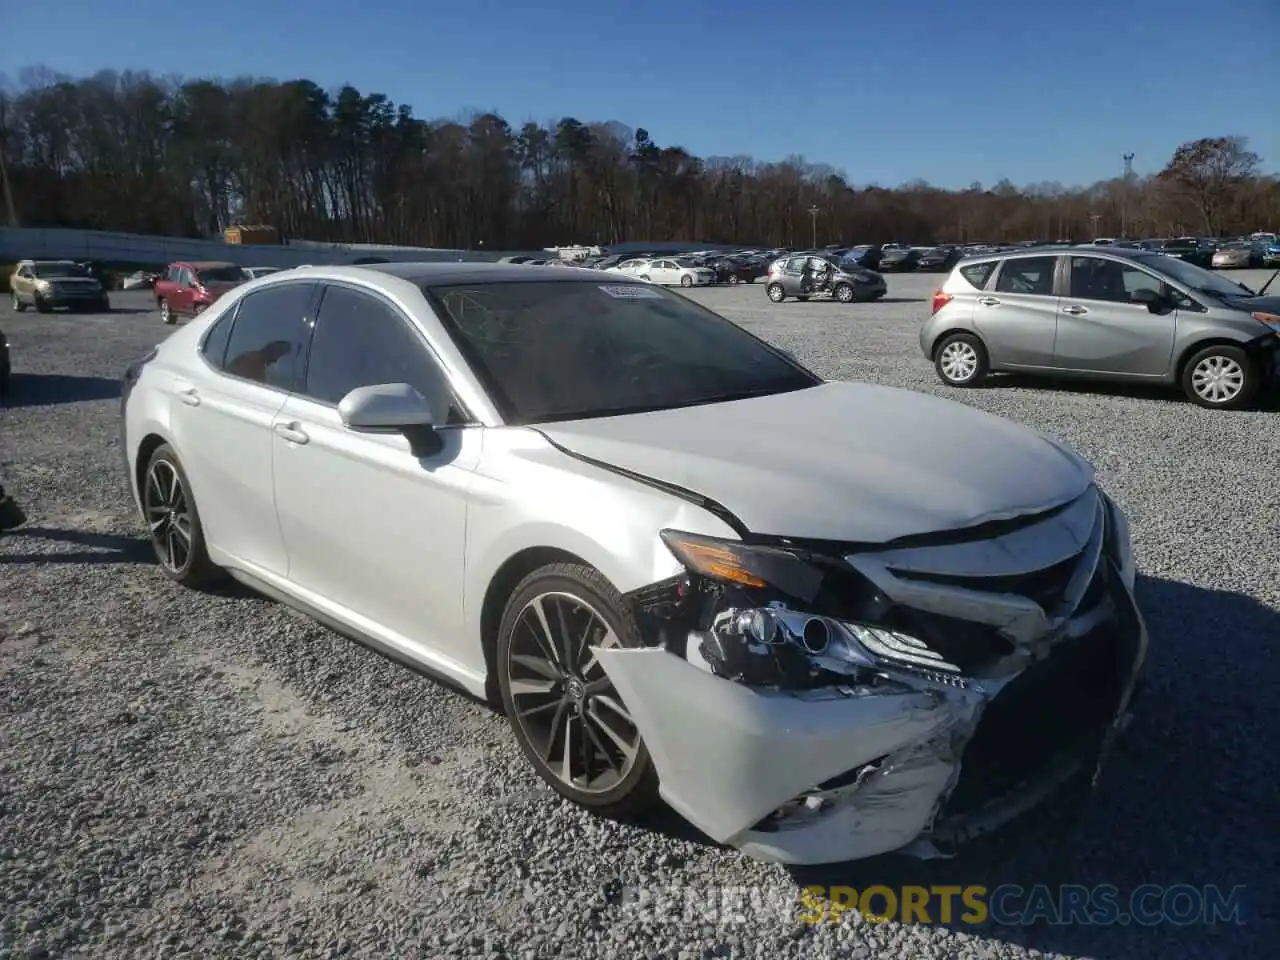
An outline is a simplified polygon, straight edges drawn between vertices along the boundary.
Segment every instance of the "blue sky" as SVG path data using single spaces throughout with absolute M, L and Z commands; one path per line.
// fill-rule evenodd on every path
M 1273 0 L 1069 0 L 890 0 L 876 3 L 677 0 L 469 0 L 460 4 L 437 0 L 229 0 L 188 8 L 167 0 L 137 0 L 117 7 L 99 0 L 15 4 L 5 18 L 5 33 L 28 41 L 9 48 L 3 69 L 15 78 L 22 66 L 40 64 L 78 76 L 106 67 L 195 76 L 308 77 L 327 87 L 346 83 L 409 103 L 419 117 L 457 117 L 462 111 L 495 109 L 513 124 L 569 116 L 645 127 L 660 145 L 678 144 L 702 156 L 748 154 L 765 161 L 795 154 L 845 170 L 855 184 L 897 184 L 918 177 L 950 187 L 1008 178 L 1019 184 L 1050 180 L 1076 185 L 1119 174 L 1124 152 L 1133 152 L 1138 173 L 1158 171 L 1179 143 L 1203 136 L 1245 134 L 1268 170 L 1280 170 L 1280 4 Z

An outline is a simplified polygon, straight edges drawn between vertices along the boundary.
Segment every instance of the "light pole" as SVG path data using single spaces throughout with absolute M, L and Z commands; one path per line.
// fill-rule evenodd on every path
M 1128 227 L 1127 206 L 1129 195 L 1130 184 L 1132 177 L 1132 164 L 1135 153 L 1129 152 L 1122 155 L 1124 165 L 1121 195 L 1121 239 L 1126 239 Z
M 1093 229 L 1093 239 L 1098 239 L 1098 224 L 1101 218 L 1100 214 L 1092 214 L 1090 217 Z
M 816 205 L 811 206 L 808 211 L 811 217 L 812 237 L 812 246 L 815 250 L 817 246 L 816 239 L 816 219 L 821 209 Z

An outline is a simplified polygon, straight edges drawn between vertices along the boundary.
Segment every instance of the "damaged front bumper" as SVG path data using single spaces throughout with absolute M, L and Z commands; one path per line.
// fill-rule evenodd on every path
M 1070 778 L 1094 772 L 1126 717 L 1145 656 L 1147 633 L 1132 596 L 1134 574 L 1127 527 L 1118 510 L 1092 489 L 1080 500 L 996 535 L 956 543 L 853 553 L 828 564 L 819 584 L 769 563 L 757 564 L 734 585 L 696 574 L 676 591 L 685 599 L 664 607 L 656 590 L 634 600 L 655 646 L 596 650 L 599 661 L 631 713 L 652 756 L 665 802 L 712 838 L 762 859 L 795 864 L 848 861 L 897 850 L 930 854 L 998 826 L 1034 805 Z M 807 554 L 805 564 L 821 570 L 825 565 Z

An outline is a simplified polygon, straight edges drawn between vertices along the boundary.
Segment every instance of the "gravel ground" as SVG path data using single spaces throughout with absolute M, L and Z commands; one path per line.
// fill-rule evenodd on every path
M 487 707 L 393 665 L 274 604 L 236 589 L 204 596 L 170 585 L 152 565 L 127 502 L 117 462 L 117 379 L 125 365 L 166 334 L 143 295 L 117 293 L 111 316 L 0 314 L 14 351 L 14 394 L 0 410 L 0 477 L 29 512 L 28 526 L 0 537 L 0 957 L 336 957 L 481 956 L 540 957 L 1249 957 L 1275 938 L 1272 871 L 1280 859 L 1276 788 L 1280 535 L 1275 476 L 1280 434 L 1275 402 L 1261 412 L 1211 414 L 1163 392 L 1029 385 L 1021 379 L 967 392 L 942 387 L 916 349 L 916 330 L 936 277 L 890 277 L 890 296 L 879 304 L 767 303 L 761 286 L 698 291 L 694 296 L 797 354 L 824 375 L 923 389 L 1008 416 L 1063 438 L 1088 458 L 1133 519 L 1142 600 L 1153 636 L 1151 679 L 1140 712 L 1090 803 L 1081 810 L 1059 805 L 945 863 L 886 857 L 838 867 L 790 871 L 714 847 L 669 815 L 626 826 L 595 819 L 557 800 L 529 772 L 501 718 Z M 1113 884 L 1124 894 L 1143 883 L 1247 886 L 1244 925 L 967 927 L 858 921 L 809 927 L 795 922 L 798 884 Z M 748 906 L 739 916 L 652 918 L 634 905 L 635 888 L 748 888 Z

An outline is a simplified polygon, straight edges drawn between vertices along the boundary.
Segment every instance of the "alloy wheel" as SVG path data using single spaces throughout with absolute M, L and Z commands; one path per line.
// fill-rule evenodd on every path
M 976 373 L 978 366 L 978 357 L 976 352 L 970 344 L 962 341 L 956 341 L 947 345 L 943 350 L 940 357 L 940 366 L 947 379 L 958 383 L 962 383 L 972 378 Z
M 192 547 L 192 517 L 188 497 L 175 465 L 167 460 L 161 459 L 155 461 L 148 470 L 144 492 L 144 509 L 150 535 L 158 560 L 171 573 L 180 574 L 189 563 Z
M 784 298 L 784 293 L 780 285 L 774 285 L 769 287 L 768 292 L 769 299 L 775 302 L 781 302 Z
M 1218 405 L 1234 400 L 1244 388 L 1246 380 L 1246 372 L 1234 358 L 1218 355 L 1212 355 L 1202 359 L 1194 368 L 1191 379 L 1192 387 L 1196 394 L 1207 403 Z
M 640 733 L 591 649 L 621 646 L 618 638 L 601 614 L 580 598 L 560 591 L 538 594 L 518 613 L 511 634 L 507 667 L 515 722 L 551 774 L 575 790 L 596 794 L 614 789 L 631 773 L 641 752 Z

